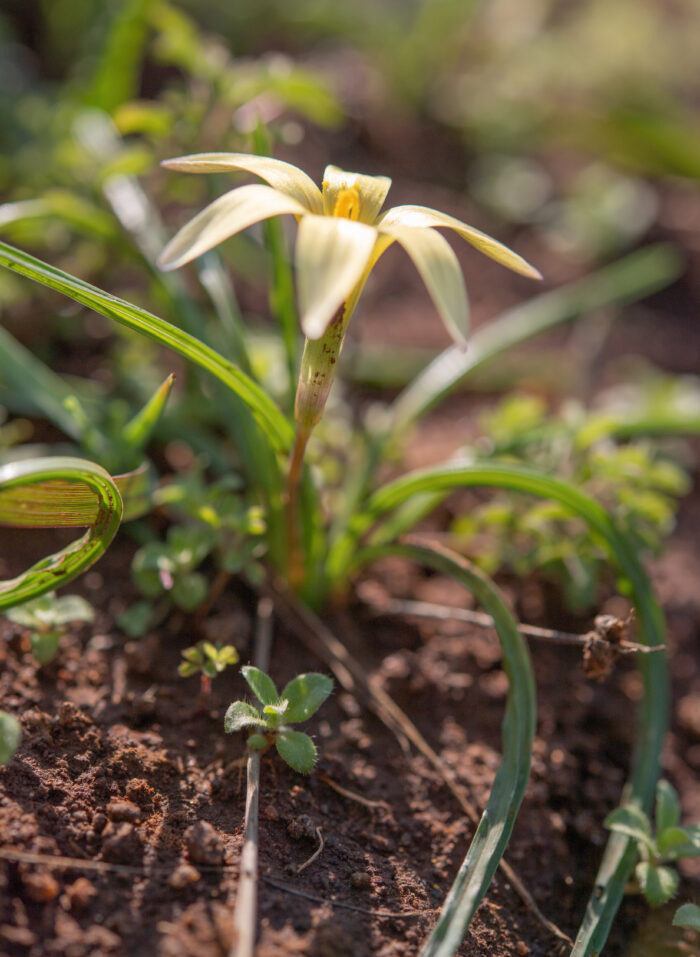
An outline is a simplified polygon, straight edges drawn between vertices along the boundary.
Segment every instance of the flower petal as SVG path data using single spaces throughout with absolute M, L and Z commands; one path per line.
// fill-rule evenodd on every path
M 359 197 L 359 214 L 357 218 L 360 222 L 373 225 L 383 204 L 392 182 L 390 178 L 383 176 L 371 176 L 357 173 L 347 172 L 333 165 L 328 165 L 325 170 L 322 184 L 323 192 L 323 211 L 328 217 L 333 215 L 339 194 L 344 190 L 353 188 L 357 190 Z
M 301 326 L 305 335 L 312 340 L 320 338 L 343 303 L 349 299 L 355 287 L 361 279 L 374 247 L 377 236 L 376 230 L 370 226 L 343 218 L 307 215 L 300 222 L 295 254 Z
M 159 257 L 158 263 L 161 269 L 170 270 L 177 268 L 206 252 L 226 239 L 259 221 L 282 214 L 307 215 L 307 208 L 290 196 L 262 184 L 254 184 L 235 189 L 219 197 L 184 226 L 169 242 Z
M 294 198 L 313 213 L 321 213 L 323 208 L 321 192 L 311 178 L 296 166 L 273 158 L 249 154 L 220 152 L 189 155 L 163 161 L 161 165 L 172 170 L 191 173 L 203 173 L 237 171 L 245 171 L 261 177 L 270 185 L 281 192 Z
M 486 234 L 444 213 L 422 206 L 405 205 L 392 208 L 378 219 L 376 226 L 447 227 L 454 230 L 464 239 L 486 255 L 519 274 L 532 278 L 541 279 L 541 274 L 525 260 L 507 247 Z
M 421 276 L 432 299 L 448 331 L 458 345 L 465 347 L 468 324 L 468 301 L 462 273 L 457 257 L 448 242 L 433 229 L 418 229 L 407 226 L 381 226 L 379 231 L 399 242 L 411 258 Z

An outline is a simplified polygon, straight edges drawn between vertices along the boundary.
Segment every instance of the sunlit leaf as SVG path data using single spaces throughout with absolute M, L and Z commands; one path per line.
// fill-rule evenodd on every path
M 225 731 L 229 733 L 239 731 L 247 727 L 257 727 L 265 723 L 261 714 L 251 705 L 243 701 L 236 701 L 231 704 L 227 710 L 224 720 Z
M 288 700 L 288 708 L 285 714 L 285 721 L 289 723 L 296 723 L 304 721 L 314 714 L 331 693 L 333 688 L 333 680 L 328 676 L 318 673 L 308 673 L 297 676 L 286 685 L 281 694 L 281 698 Z
M 311 738 L 306 734 L 302 732 L 286 730 L 276 737 L 275 744 L 278 752 L 283 759 L 296 771 L 303 774 L 309 774 L 313 769 L 317 755 L 317 750 Z
M 244 666 L 241 670 L 243 677 L 262 705 L 272 705 L 278 702 L 279 696 L 273 681 L 265 672 L 253 666 Z

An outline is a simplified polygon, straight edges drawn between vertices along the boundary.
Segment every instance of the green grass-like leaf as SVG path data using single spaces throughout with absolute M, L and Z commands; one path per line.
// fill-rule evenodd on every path
M 470 339 L 468 351 L 464 352 L 456 346 L 450 347 L 433 360 L 396 399 L 392 408 L 394 430 L 401 431 L 420 418 L 456 387 L 467 375 L 512 347 L 564 322 L 603 306 L 639 299 L 669 284 L 679 275 L 682 267 L 681 259 L 671 246 L 657 245 L 636 252 L 586 278 L 557 290 L 545 293 L 509 311 L 474 334 Z
M 504 667 L 509 679 L 509 691 L 503 723 L 503 759 L 496 775 L 486 808 L 465 858 L 444 904 L 438 921 L 421 953 L 422 957 L 448 957 L 456 952 L 463 940 L 468 926 L 491 881 L 508 843 L 528 779 L 536 720 L 535 684 L 529 652 L 514 620 L 497 588 L 486 575 L 455 554 L 441 547 L 409 539 L 403 542 L 376 546 L 360 553 L 357 561 L 362 563 L 387 554 L 403 556 L 428 566 L 455 579 L 473 593 L 486 612 L 492 616 L 503 650 Z
M 659 835 L 666 830 L 678 826 L 680 819 L 680 806 L 677 793 L 670 783 L 664 779 L 658 781 L 656 792 L 655 818 L 656 830 Z
M 79 539 L 54 554 L 39 561 L 26 571 L 12 580 L 0 582 L 0 610 L 30 600 L 69 582 L 99 559 L 111 542 L 119 527 L 123 513 L 122 498 L 112 477 L 99 466 L 86 460 L 66 457 L 56 457 L 14 462 L 0 468 L 0 522 L 7 522 L 7 515 L 2 513 L 7 503 L 2 499 L 20 489 L 31 505 L 34 491 L 37 504 L 41 507 L 45 483 L 52 483 L 57 490 L 53 505 L 57 517 L 53 524 L 57 526 L 61 525 L 61 511 L 70 514 L 76 491 L 82 484 L 81 497 L 86 486 L 92 498 L 94 514 L 87 532 Z
M 11 758 L 19 745 L 21 737 L 21 729 L 18 721 L 12 716 L 0 710 L 0 766 L 7 763 Z
M 102 315 L 143 334 L 178 353 L 215 376 L 243 400 L 250 409 L 265 435 L 275 449 L 285 452 L 290 447 L 293 437 L 292 427 L 272 401 L 258 385 L 237 367 L 201 341 L 141 308 L 97 288 L 5 243 L 0 242 L 0 265 L 53 289 L 90 308 Z
M 611 559 L 628 583 L 635 606 L 642 642 L 651 645 L 664 645 L 665 635 L 663 615 L 654 597 L 653 590 L 634 548 L 601 506 L 574 486 L 548 475 L 542 475 L 526 467 L 501 464 L 455 463 L 443 467 L 413 472 L 382 487 L 371 497 L 366 512 L 356 516 L 345 534 L 336 544 L 333 555 L 335 580 L 340 580 L 360 563 L 356 545 L 376 522 L 418 493 L 446 493 L 455 488 L 473 486 L 502 487 L 556 501 L 586 521 L 605 547 Z M 660 756 L 668 718 L 668 669 L 665 653 L 640 656 L 639 667 L 645 684 L 638 714 L 634 768 L 628 787 L 628 800 L 647 812 L 651 809 L 658 777 Z M 596 893 L 591 896 L 571 957 L 588 957 L 602 950 L 636 858 L 636 843 L 624 835 L 614 834 L 609 839 L 596 879 Z

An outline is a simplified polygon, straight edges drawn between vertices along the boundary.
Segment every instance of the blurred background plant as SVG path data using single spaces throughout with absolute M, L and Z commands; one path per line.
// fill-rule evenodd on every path
M 0 113 L 0 235 L 165 316 L 250 371 L 283 407 L 289 407 L 293 382 L 270 316 L 289 330 L 295 319 L 284 233 L 276 222 L 245 233 L 197 263 L 197 276 L 159 273 L 153 263 L 173 225 L 221 191 L 225 177 L 167 177 L 156 168 L 158 159 L 191 151 L 267 149 L 312 157 L 319 169 L 328 158 L 385 169 L 397 178 L 469 196 L 489 226 L 524 232 L 525 244 L 546 260 L 551 278 L 570 278 L 625 251 L 648 235 L 671 235 L 688 247 L 689 211 L 682 202 L 700 171 L 700 127 L 691 108 L 700 82 L 693 66 L 700 33 L 700 12 L 693 2 L 588 2 L 562 7 L 551 0 L 501 0 L 489 5 L 442 0 L 354 4 L 342 9 L 328 0 L 222 4 L 134 0 L 122 3 L 64 0 L 26 5 L 10 0 L 0 13 L 0 67 L 5 95 Z M 262 552 L 260 500 L 245 482 L 266 486 L 266 501 L 277 495 L 262 463 L 251 477 L 250 435 L 236 423 L 235 401 L 195 370 L 169 358 L 162 365 L 159 347 L 126 329 L 106 329 L 90 314 L 63 306 L 5 272 L 1 277 L 0 399 L 14 417 L 1 431 L 11 457 L 45 451 L 46 443 L 27 445 L 33 427 L 41 440 L 58 438 L 36 422 L 49 418 L 73 448 L 115 473 L 135 468 L 153 437 L 157 470 L 175 473 L 176 480 L 159 498 L 198 541 L 182 565 L 182 550 L 142 526 L 134 576 L 148 602 L 133 607 L 126 628 L 140 630 L 160 615 L 158 598 L 194 609 L 207 590 L 199 566 L 213 553 L 224 572 L 240 561 L 254 581 Z M 665 444 L 663 465 L 656 447 L 618 434 L 588 438 L 598 416 L 570 403 L 550 422 L 552 402 L 542 394 L 509 401 L 483 425 L 494 439 L 487 454 L 534 461 L 601 494 L 649 550 L 657 549 L 673 523 L 674 503 L 687 483 L 673 464 L 680 449 Z M 591 605 L 602 559 L 594 543 L 557 534 L 571 529 L 545 506 L 517 506 L 502 499 L 456 522 L 453 531 L 463 541 L 478 534 L 482 561 L 490 567 L 545 568 L 563 580 L 574 606 Z M 349 462 L 360 472 L 378 410 L 365 422 L 346 408 L 340 388 L 309 453 L 324 480 L 329 511 L 336 512 Z M 359 351 L 347 346 L 347 375 L 376 389 L 383 403 L 387 390 L 408 383 L 435 350 L 392 350 L 390 364 L 372 339 Z M 202 475 L 195 509 L 205 507 L 206 484 L 235 470 L 245 477 L 235 505 L 217 529 L 172 500 Z M 527 384 L 534 368 L 500 362 L 475 379 L 473 388 L 497 389 Z M 521 429 L 523 414 L 531 419 L 515 450 L 496 434 Z M 598 355 L 609 335 L 609 316 L 593 349 Z M 279 539 L 276 516 L 266 513 L 270 540 Z M 583 395 L 596 376 L 590 367 L 578 388 Z M 179 376 L 176 390 L 163 376 L 174 367 Z M 145 584 L 154 564 L 159 591 Z

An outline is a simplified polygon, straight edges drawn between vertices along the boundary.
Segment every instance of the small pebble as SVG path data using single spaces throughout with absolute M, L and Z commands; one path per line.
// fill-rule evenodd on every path
M 199 865 L 213 867 L 220 866 L 224 860 L 224 849 L 222 840 L 214 827 L 206 821 L 199 821 L 187 828 L 184 835 L 184 841 L 190 860 Z
M 308 815 L 301 815 L 290 820 L 287 825 L 287 834 L 294 840 L 300 840 L 303 838 L 317 840 L 316 827 L 312 818 Z
M 139 835 L 130 823 L 122 823 L 103 843 L 103 859 L 112 863 L 125 864 L 140 863 L 143 855 L 143 845 Z
M 125 821 L 133 824 L 138 823 L 141 819 L 141 811 L 134 803 L 128 800 L 117 800 L 110 801 L 107 807 L 107 815 L 113 821 Z
M 101 812 L 99 812 L 94 815 L 92 822 L 92 826 L 95 832 L 99 834 L 104 830 L 108 822 L 108 820 L 105 814 Z
M 84 877 L 80 877 L 72 884 L 67 888 L 66 893 L 70 909 L 79 913 L 87 909 L 91 902 L 97 895 L 97 891 L 90 881 Z
M 52 900 L 56 898 L 59 892 L 59 886 L 58 882 L 49 872 L 42 871 L 25 874 L 22 879 L 27 895 L 32 900 L 39 903 L 44 903 Z
M 371 885 L 371 877 L 369 873 L 365 871 L 355 871 L 350 876 L 350 882 L 351 886 L 357 889 L 368 889 Z
M 192 865 L 186 864 L 181 864 L 176 868 L 168 878 L 168 882 L 171 887 L 177 890 L 182 889 L 199 880 L 201 875 Z

